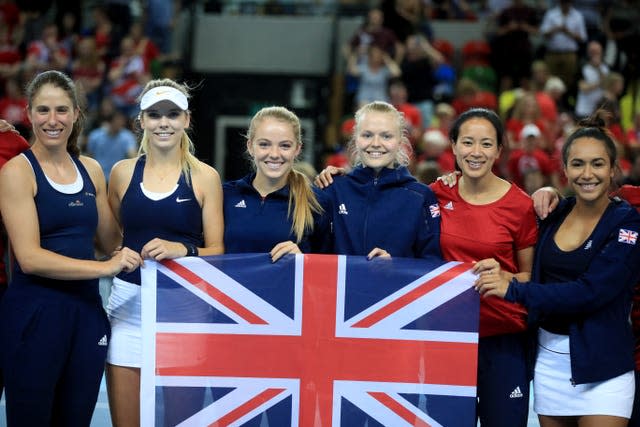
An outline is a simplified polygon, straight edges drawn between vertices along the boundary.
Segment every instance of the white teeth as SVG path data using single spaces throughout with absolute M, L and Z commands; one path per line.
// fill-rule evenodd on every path
M 166 138 L 170 136 L 172 134 L 170 133 L 157 133 L 157 136 L 164 138 Z
M 377 151 L 371 151 L 366 153 L 372 157 L 380 157 L 384 155 L 385 153 Z
M 281 163 L 266 162 L 266 164 L 269 169 L 276 170 L 280 168 L 281 164 Z
M 62 130 L 44 130 L 45 133 L 51 137 L 56 137 L 60 135 L 61 131 Z
M 588 184 L 580 184 L 581 187 L 586 190 L 593 190 L 596 186 L 596 184 L 595 183 L 592 183 Z
M 468 162 L 469 167 L 473 169 L 477 169 L 481 167 L 482 165 L 483 164 L 479 162 L 469 161 Z

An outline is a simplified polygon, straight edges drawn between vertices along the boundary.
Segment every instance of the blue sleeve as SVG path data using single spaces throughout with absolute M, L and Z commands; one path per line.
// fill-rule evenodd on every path
M 576 280 L 570 282 L 548 283 L 541 284 L 533 282 L 521 283 L 514 280 L 510 283 L 505 298 L 507 301 L 523 303 L 529 310 L 549 314 L 581 314 L 595 312 L 626 292 L 630 292 L 638 280 L 640 269 L 640 216 L 629 216 L 613 228 L 599 249 L 599 253 L 594 256 L 587 270 Z M 619 236 L 622 229 L 635 234 L 633 243 L 620 241 Z
M 442 258 L 440 246 L 440 217 L 438 201 L 434 193 L 430 188 L 425 186 L 423 194 L 424 198 L 422 218 L 424 223 L 419 225 L 419 232 L 416 241 L 416 246 L 415 251 L 416 257 L 423 258 L 427 258 L 435 256 Z
M 322 189 L 315 192 L 318 201 L 323 209 L 323 213 L 314 215 L 314 229 L 310 239 L 311 249 L 312 253 L 333 253 L 333 245 L 334 239 L 332 226 L 333 224 L 333 204 L 332 199 L 322 192 Z

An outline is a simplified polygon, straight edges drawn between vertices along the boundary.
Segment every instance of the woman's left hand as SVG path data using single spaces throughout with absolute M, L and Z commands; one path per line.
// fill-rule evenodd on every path
M 367 259 L 370 260 L 376 257 L 385 258 L 391 258 L 391 256 L 386 250 L 379 248 L 375 247 L 367 256 Z
M 273 263 L 275 262 L 283 256 L 287 254 L 298 254 L 302 253 L 298 246 L 294 242 L 290 241 L 285 241 L 277 244 L 274 247 L 271 251 L 270 254 Z
M 509 281 L 503 274 L 495 272 L 491 270 L 487 270 L 480 273 L 474 284 L 475 288 L 481 296 L 487 297 L 490 296 L 496 296 L 504 299 L 509 286 Z
M 158 261 L 166 259 L 172 259 L 186 256 L 187 252 L 186 248 L 182 243 L 163 240 L 164 239 L 154 238 L 145 244 L 141 252 L 142 259 L 149 258 Z

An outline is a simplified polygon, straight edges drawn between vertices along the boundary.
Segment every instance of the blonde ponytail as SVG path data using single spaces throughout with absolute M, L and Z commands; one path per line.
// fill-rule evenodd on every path
M 313 214 L 322 214 L 324 211 L 314 194 L 309 180 L 305 175 L 293 168 L 288 175 L 289 193 L 288 217 L 292 218 L 292 231 L 296 236 L 296 243 L 300 243 L 306 232 L 312 232 L 314 227 L 314 221 Z

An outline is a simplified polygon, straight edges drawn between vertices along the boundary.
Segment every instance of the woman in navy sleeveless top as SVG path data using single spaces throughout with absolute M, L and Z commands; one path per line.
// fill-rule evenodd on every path
M 222 188 L 218 173 L 211 167 L 199 161 L 193 154 L 193 145 L 186 132 L 190 122 L 187 88 L 169 79 L 149 81 L 141 96 L 139 121 L 143 131 L 140 154 L 137 158 L 119 161 L 112 169 L 109 182 L 109 203 L 122 228 L 124 244 L 139 252 L 143 258 L 159 260 L 190 256 L 223 254 Z M 112 339 L 107 358 L 107 381 L 112 421 L 117 426 L 138 425 L 140 416 L 141 316 L 140 291 L 140 269 L 130 272 L 121 273 L 114 280 L 107 309 L 112 328 Z
M 136 269 L 141 262 L 139 254 L 127 248 L 114 252 L 121 240 L 107 201 L 105 180 L 98 162 L 78 154 L 77 139 L 82 127 L 74 83 L 65 75 L 55 70 L 38 74 L 28 87 L 28 114 L 33 127 L 34 143 L 30 150 L 8 162 L 0 173 L 0 209 L 17 261 L 10 286 L 0 308 L 0 363 L 5 375 L 7 426 L 88 426 L 95 406 L 110 336 L 110 328 L 104 312 L 98 290 L 98 278 Z M 113 253 L 107 261 L 95 261 L 94 238 L 103 253 Z

